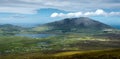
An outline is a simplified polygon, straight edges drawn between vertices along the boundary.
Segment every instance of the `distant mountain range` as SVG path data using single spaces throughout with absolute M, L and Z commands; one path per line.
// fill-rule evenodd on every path
M 57 33 L 59 32 L 60 33 L 64 32 L 62 33 L 69 32 L 87 32 L 100 31 L 106 29 L 114 29 L 114 28 L 110 26 L 105 24 L 98 21 L 96 21 L 92 19 L 85 17 L 82 17 L 78 18 L 67 18 L 62 20 L 49 23 L 42 25 L 34 28 L 32 29 L 36 31 L 47 32 L 51 32 L 54 33 L 52 32 Z
M 22 31 L 26 32 L 30 32 L 45 33 L 66 33 L 71 32 L 82 33 L 80 32 L 85 33 L 86 31 L 86 33 L 90 32 L 94 33 L 93 32 L 103 31 L 101 30 L 108 29 L 116 29 L 106 24 L 102 23 L 98 21 L 96 21 L 87 17 L 80 17 L 78 18 L 66 18 L 62 20 L 48 23 L 34 27 L 30 28 L 24 28 L 20 26 L 17 26 L 9 24 L 0 25 L 0 33 L 14 33 L 12 32 L 16 33 L 20 33 Z

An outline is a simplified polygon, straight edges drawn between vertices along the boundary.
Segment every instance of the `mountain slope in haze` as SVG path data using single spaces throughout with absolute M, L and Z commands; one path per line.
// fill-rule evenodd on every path
M 26 29 L 22 27 L 9 24 L 2 24 L 4 25 L 0 25 L 0 34 L 5 35 L 7 35 L 17 33 L 21 32 L 21 31 Z
M 35 28 L 33 29 L 38 29 L 38 31 L 41 30 L 39 31 L 43 30 L 41 31 L 52 32 L 87 32 L 96 31 L 100 31 L 106 29 L 114 29 L 110 26 L 105 24 L 91 19 L 86 17 L 81 17 L 79 18 L 67 18 L 62 20 L 49 23 L 43 25 Z

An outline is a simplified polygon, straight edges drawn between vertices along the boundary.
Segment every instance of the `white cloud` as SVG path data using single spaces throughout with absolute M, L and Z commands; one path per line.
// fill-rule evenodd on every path
M 89 16 L 120 16 L 120 12 L 105 12 L 105 11 L 101 9 L 98 9 L 94 12 L 81 12 L 69 13 L 65 14 L 63 13 L 52 13 L 50 17 L 76 17 Z
M 35 8 L 28 8 L 16 7 L 0 7 L 0 12 L 3 13 L 12 13 L 25 14 L 34 14 L 38 12 L 33 9 Z
M 99 15 L 105 15 L 107 13 L 101 9 L 97 9 L 99 10 L 96 10 L 94 14 Z
M 109 15 L 110 15 L 113 16 L 111 15 L 120 16 L 120 12 L 110 12 Z
M 58 15 L 58 13 L 54 13 L 49 17 L 57 17 Z

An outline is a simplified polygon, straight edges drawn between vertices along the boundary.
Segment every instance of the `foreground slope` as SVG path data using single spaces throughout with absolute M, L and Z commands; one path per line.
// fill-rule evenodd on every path
M 0 59 L 120 59 L 120 49 L 112 49 L 114 50 L 110 49 L 112 50 L 99 50 L 85 51 L 75 51 L 65 52 L 52 54 L 48 54 L 34 53 L 28 54 L 30 53 L 26 54 L 15 54 L 9 55 L 5 56 L 7 55 L 0 56 Z

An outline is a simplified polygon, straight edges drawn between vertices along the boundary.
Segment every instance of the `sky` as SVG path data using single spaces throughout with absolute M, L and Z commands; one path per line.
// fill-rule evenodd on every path
M 35 24 L 42 24 L 46 23 L 60 20 L 66 18 L 83 17 L 88 17 L 96 20 L 110 25 L 114 25 L 118 26 L 119 25 L 120 27 L 120 0 L 0 0 L 0 22 L 1 24 L 6 23 L 13 24 L 18 23 L 16 24 L 20 23 L 24 23 L 28 24 L 26 23 Z

